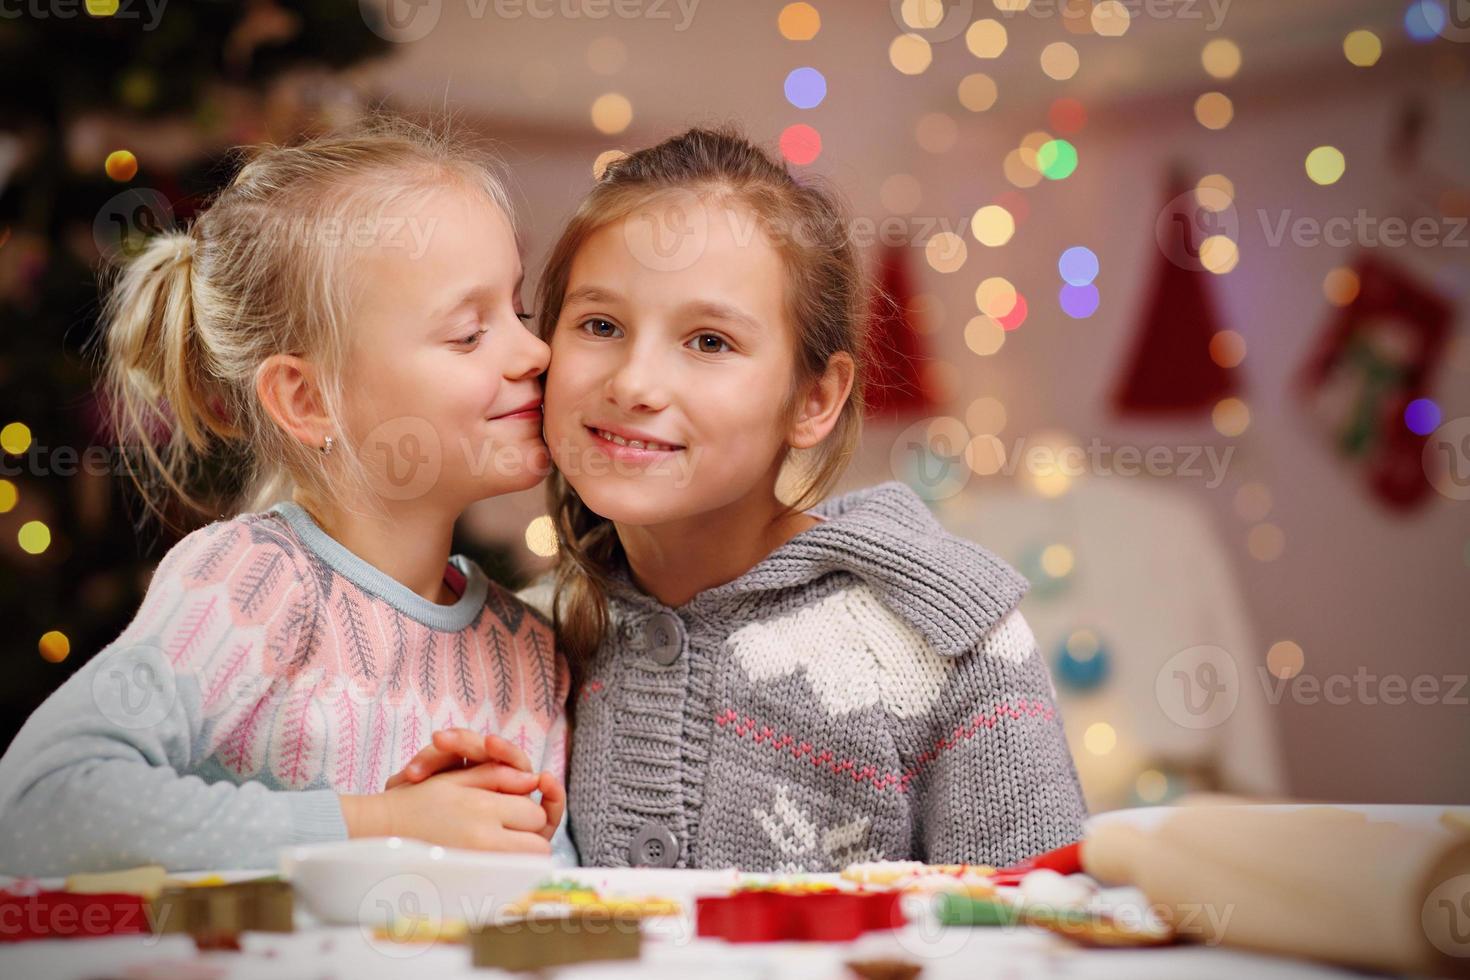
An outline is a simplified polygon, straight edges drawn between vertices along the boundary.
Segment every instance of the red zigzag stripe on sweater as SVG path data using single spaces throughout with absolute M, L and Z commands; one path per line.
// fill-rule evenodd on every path
M 919 756 L 913 765 L 902 772 L 878 772 L 877 767 L 869 765 L 860 767 L 853 759 L 837 759 L 831 750 L 818 750 L 809 742 L 799 741 L 792 734 L 779 732 L 731 709 L 718 712 L 715 717 L 716 725 L 738 738 L 749 738 L 757 744 L 765 744 L 775 751 L 788 751 L 798 760 L 806 758 L 815 766 L 826 768 L 835 774 L 848 773 L 855 782 L 867 782 L 879 790 L 894 788 L 901 793 L 907 792 L 909 783 L 940 755 L 972 737 L 983 728 L 989 729 L 1004 721 L 1017 721 L 1029 718 L 1054 719 L 1056 710 L 1048 701 L 1022 701 L 1016 704 L 1000 703 L 988 714 L 982 711 Z

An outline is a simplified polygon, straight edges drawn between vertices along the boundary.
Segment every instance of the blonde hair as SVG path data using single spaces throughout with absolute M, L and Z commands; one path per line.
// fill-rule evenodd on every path
M 819 445 L 801 454 L 805 476 L 783 514 L 798 513 L 826 497 L 845 468 L 860 439 L 864 401 L 865 285 L 844 212 L 835 196 L 806 179 L 797 180 L 783 166 L 736 131 L 697 128 L 612 162 L 571 219 L 552 251 L 538 289 L 539 330 L 548 343 L 561 313 L 573 258 L 592 233 L 672 191 L 687 191 L 742 206 L 752 213 L 782 257 L 787 274 L 785 305 L 796 335 L 796 369 L 782 415 L 792 416 L 800 389 L 823 374 L 834 354 L 848 352 L 856 367 L 852 390 L 830 435 Z M 559 643 L 577 678 L 601 643 L 607 628 L 608 571 L 620 551 L 614 525 L 588 508 L 561 472 L 554 470 L 548 483 L 548 506 L 560 538 L 552 617 Z M 783 463 L 794 460 L 790 448 Z
M 273 354 L 294 354 L 312 361 L 328 416 L 340 421 L 344 404 L 343 373 L 349 349 L 354 284 L 342 242 L 345 223 L 381 221 L 384 210 L 449 184 L 483 195 L 514 221 L 499 163 L 446 132 L 431 130 L 389 115 L 376 115 L 346 131 L 316 136 L 294 145 L 242 149 L 243 166 L 188 228 L 155 236 L 114 274 L 104 310 L 103 374 L 113 429 L 124 449 L 123 459 L 149 510 L 163 519 L 165 498 L 173 497 L 202 514 L 211 509 L 192 487 L 213 452 L 234 452 L 244 464 L 243 480 L 231 506 L 255 511 L 298 490 L 313 499 L 373 500 L 360 454 L 337 428 L 329 461 L 276 424 L 255 393 L 258 368 Z

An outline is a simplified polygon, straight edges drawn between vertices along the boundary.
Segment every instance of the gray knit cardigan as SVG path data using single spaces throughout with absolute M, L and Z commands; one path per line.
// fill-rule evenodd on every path
M 636 589 L 622 560 L 613 571 L 609 632 L 578 690 L 569 782 L 571 832 L 584 865 L 744 869 L 750 871 L 830 871 L 858 861 L 897 860 L 1004 865 L 1078 839 L 1086 811 L 1046 667 L 1018 606 L 1027 582 L 989 551 L 945 531 L 912 489 L 892 482 L 827 500 L 811 512 L 828 519 L 792 538 L 745 574 L 672 609 Z M 549 616 L 552 593 L 545 576 L 520 595 Z

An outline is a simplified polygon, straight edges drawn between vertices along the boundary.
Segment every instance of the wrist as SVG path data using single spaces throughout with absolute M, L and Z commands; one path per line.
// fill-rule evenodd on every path
M 339 797 L 349 838 L 393 836 L 384 793 L 366 795 L 340 795 Z

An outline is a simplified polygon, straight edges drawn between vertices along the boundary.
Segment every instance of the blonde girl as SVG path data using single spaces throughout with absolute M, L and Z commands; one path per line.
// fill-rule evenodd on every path
M 35 711 L 0 762 L 0 872 L 53 874 L 157 863 L 173 868 L 274 867 L 281 845 L 393 833 L 460 847 L 545 852 L 562 815 L 567 677 L 546 624 L 466 557 L 449 555 L 455 519 L 475 500 L 535 486 L 546 471 L 540 407 L 549 348 L 525 326 L 519 249 L 503 184 L 487 160 L 454 142 L 387 118 L 348 133 L 249 151 L 236 176 L 189 228 L 155 237 L 122 269 L 110 291 L 105 320 L 105 378 L 120 435 L 129 445 L 146 498 L 160 513 L 175 501 L 200 507 L 190 483 L 210 454 L 229 453 L 244 486 L 238 513 L 186 535 L 160 562 L 134 621 Z M 384 791 L 385 779 L 428 743 L 433 731 L 459 757 L 487 761 Z

